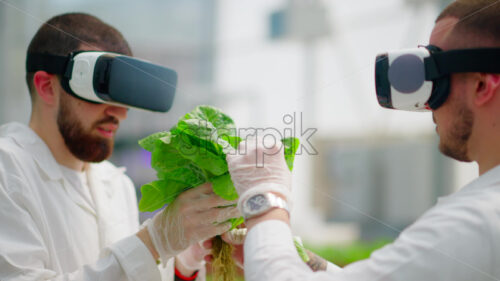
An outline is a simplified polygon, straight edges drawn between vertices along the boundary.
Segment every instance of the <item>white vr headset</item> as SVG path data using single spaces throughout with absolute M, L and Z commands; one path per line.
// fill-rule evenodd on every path
M 450 90 L 450 74 L 455 73 L 475 72 L 490 73 L 500 73 L 500 48 L 456 49 L 458 50 L 443 51 L 432 44 L 424 47 L 390 52 L 378 55 L 376 59 L 375 70 L 376 93 L 379 104 L 383 107 L 411 111 L 422 111 L 436 109 L 446 101 Z
M 27 54 L 26 69 L 28 73 L 42 70 L 54 74 L 60 75 L 62 88 L 67 92 L 80 99 L 94 103 L 104 103 L 129 107 L 134 107 L 152 111 L 167 112 L 172 106 L 177 83 L 177 74 L 174 70 L 142 60 L 115 53 L 94 51 L 80 51 L 72 53 L 67 56 L 61 56 L 43 53 L 31 53 Z

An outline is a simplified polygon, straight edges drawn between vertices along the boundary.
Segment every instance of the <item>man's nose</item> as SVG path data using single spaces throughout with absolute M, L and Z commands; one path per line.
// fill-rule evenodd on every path
M 128 110 L 126 107 L 116 106 L 108 106 L 105 111 L 106 114 L 110 116 L 112 116 L 121 121 L 125 119 L 126 119 Z

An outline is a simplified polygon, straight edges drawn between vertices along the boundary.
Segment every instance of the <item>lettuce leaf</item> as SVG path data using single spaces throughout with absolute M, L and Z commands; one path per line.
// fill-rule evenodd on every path
M 183 157 L 174 145 L 170 143 L 157 139 L 155 143 L 154 149 L 152 153 L 151 160 L 151 167 L 159 172 L 167 173 L 192 163 L 192 161 Z
M 196 165 L 202 169 L 207 171 L 212 174 L 218 176 L 223 174 L 227 172 L 227 164 L 225 158 L 225 154 L 221 152 L 214 152 L 204 146 L 200 146 L 200 142 L 196 142 L 192 141 L 191 137 L 187 135 L 182 132 L 180 132 L 171 138 L 171 144 L 183 158 L 189 160 Z
M 203 120 L 212 125 L 216 130 L 218 135 L 226 135 L 235 136 L 236 132 L 235 125 L 232 119 L 228 116 L 215 107 L 207 106 L 198 106 L 192 111 L 186 114 L 180 121 L 193 120 Z
M 156 140 L 157 140 L 160 138 L 165 137 L 170 135 L 170 132 L 157 132 L 139 141 L 139 145 L 146 150 L 150 152 L 153 152 L 154 150 Z
M 207 182 L 207 177 L 203 170 L 197 166 L 191 163 L 190 163 L 185 166 L 176 169 L 169 172 L 161 172 L 157 173 L 157 178 L 165 180 L 171 180 L 184 183 L 188 187 L 194 187 Z
M 159 180 L 143 185 L 141 188 L 142 197 L 139 203 L 139 209 L 143 212 L 151 212 L 161 208 L 166 204 L 170 203 L 182 192 L 186 189 L 186 185 L 184 183 L 168 180 Z
M 229 173 L 226 173 L 226 174 L 210 179 L 214 193 L 221 197 L 222 198 L 229 201 L 236 200 L 238 197 L 236 190 L 232 181 Z

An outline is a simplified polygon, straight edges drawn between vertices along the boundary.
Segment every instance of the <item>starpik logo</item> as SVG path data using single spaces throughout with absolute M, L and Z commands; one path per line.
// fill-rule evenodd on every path
M 311 142 L 313 135 L 317 132 L 317 128 L 304 128 L 302 112 L 298 113 L 293 113 L 284 115 L 282 120 L 285 126 L 280 130 L 274 127 L 259 128 L 257 127 L 236 128 L 232 127 L 228 128 L 216 128 L 208 122 L 202 122 L 198 121 L 189 124 L 188 129 L 185 134 L 179 135 L 181 146 L 179 147 L 183 154 L 188 155 L 202 155 L 211 154 L 221 150 L 226 154 L 231 154 L 248 155 L 247 148 L 252 146 L 256 148 L 260 141 L 262 149 L 255 150 L 256 167 L 264 167 L 264 159 L 266 155 L 274 154 L 283 150 L 283 146 L 298 146 L 294 155 L 300 155 L 305 154 L 317 156 L 318 152 Z

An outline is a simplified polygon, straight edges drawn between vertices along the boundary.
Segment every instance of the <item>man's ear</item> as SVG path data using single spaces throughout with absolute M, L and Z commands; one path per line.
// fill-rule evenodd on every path
M 482 106 L 489 103 L 495 96 L 498 91 L 500 87 L 500 74 L 480 73 L 478 82 L 476 86 L 476 92 L 474 101 L 477 106 Z
M 36 71 L 33 77 L 33 84 L 36 90 L 38 97 L 45 103 L 49 105 L 55 104 L 57 100 L 56 93 L 54 90 L 54 82 L 57 81 L 56 76 L 53 74 L 48 73 L 44 71 Z

